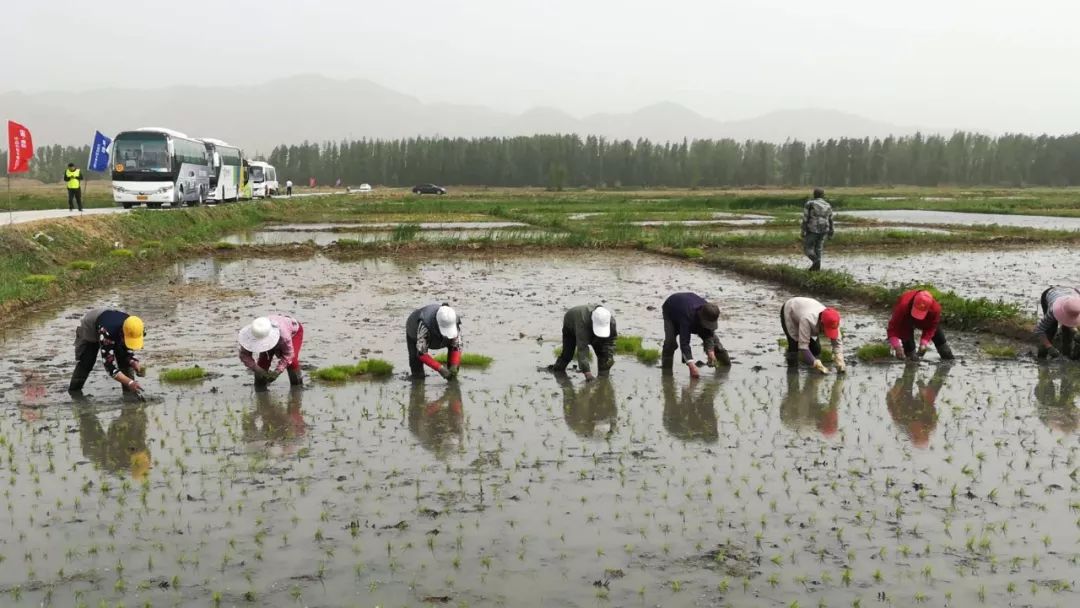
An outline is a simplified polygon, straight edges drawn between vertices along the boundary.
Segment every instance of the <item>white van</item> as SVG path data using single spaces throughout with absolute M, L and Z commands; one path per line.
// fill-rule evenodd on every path
M 249 180 L 251 184 L 253 198 L 268 198 L 273 195 L 278 193 L 279 187 L 276 174 L 276 170 L 274 166 L 262 161 L 249 161 Z

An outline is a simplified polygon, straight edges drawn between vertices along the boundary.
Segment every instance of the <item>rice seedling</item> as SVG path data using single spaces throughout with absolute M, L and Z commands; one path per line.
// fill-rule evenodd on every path
M 461 367 L 485 369 L 491 365 L 494 361 L 493 357 L 488 356 L 476 353 L 466 353 L 461 354 Z M 441 364 L 446 365 L 448 361 L 446 352 L 435 355 L 434 359 Z
M 642 347 L 642 337 L 630 335 L 620 335 L 616 337 L 615 346 L 615 352 L 621 354 L 636 354 Z
M 185 368 L 165 368 L 160 371 L 160 380 L 167 382 L 184 382 L 202 379 L 206 376 L 205 370 L 196 364 L 195 366 Z
M 349 379 L 359 377 L 385 378 L 393 375 L 393 364 L 381 359 L 364 359 L 353 365 L 338 365 L 317 369 L 313 374 L 317 379 L 329 382 L 343 382 Z
M 856 354 L 857 358 L 861 361 L 869 363 L 877 363 L 891 360 L 893 357 L 891 349 L 888 344 L 880 342 L 875 342 L 862 345 L 857 349 Z
M 982 344 L 981 349 L 989 356 L 994 358 L 1009 359 L 1016 359 L 1018 352 L 1015 346 L 1004 344 Z

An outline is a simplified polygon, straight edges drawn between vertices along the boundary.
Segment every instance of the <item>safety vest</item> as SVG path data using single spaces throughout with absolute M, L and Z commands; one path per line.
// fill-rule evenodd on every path
M 81 170 L 77 168 L 73 170 L 65 170 L 65 177 L 68 189 L 80 189 L 80 184 Z

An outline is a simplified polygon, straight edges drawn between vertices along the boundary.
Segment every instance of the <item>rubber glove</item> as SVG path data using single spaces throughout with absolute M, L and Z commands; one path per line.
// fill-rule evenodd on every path
M 452 374 L 448 368 L 444 366 L 440 366 L 437 371 L 442 378 L 449 380 L 452 376 Z
M 813 364 L 813 368 L 819 372 L 826 375 L 830 373 L 829 371 L 819 359 L 815 359 Z
M 700 377 L 700 373 L 697 368 L 696 363 L 692 361 L 687 364 L 691 378 L 696 379 Z
M 844 357 L 838 354 L 835 359 L 836 368 L 838 373 L 846 373 L 846 363 Z

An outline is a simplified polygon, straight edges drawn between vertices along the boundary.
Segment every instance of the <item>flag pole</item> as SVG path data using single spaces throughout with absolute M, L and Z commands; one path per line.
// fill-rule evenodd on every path
M 7 191 L 8 195 L 9 217 L 9 225 L 13 225 L 13 206 L 11 188 L 11 176 L 9 171 L 7 177 Z

